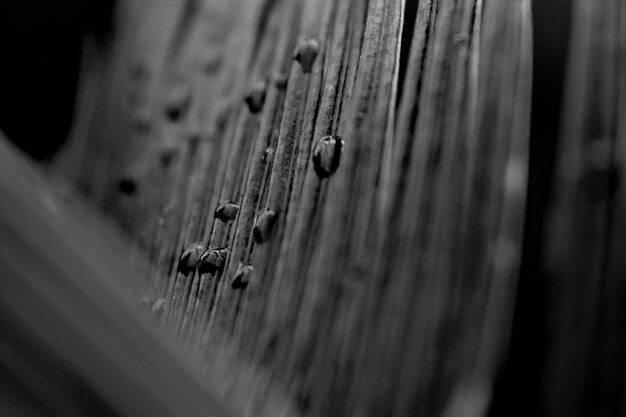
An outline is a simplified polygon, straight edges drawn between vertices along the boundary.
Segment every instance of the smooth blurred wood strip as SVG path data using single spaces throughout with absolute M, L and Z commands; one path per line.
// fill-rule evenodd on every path
M 622 254 L 624 246 L 624 144 L 626 140 L 623 121 L 626 62 L 626 9 L 620 1 L 591 2 L 575 0 L 564 110 L 548 237 L 546 266 L 551 276 L 548 357 L 544 369 L 548 396 L 553 399 L 545 409 L 551 415 L 623 415 L 626 411 L 623 394 L 625 385 L 624 328 L 626 287 L 624 283 L 625 267 Z

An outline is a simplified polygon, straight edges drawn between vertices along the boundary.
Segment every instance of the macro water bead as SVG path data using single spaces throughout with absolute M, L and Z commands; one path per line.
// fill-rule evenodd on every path
M 168 94 L 165 108 L 165 112 L 169 120 L 173 122 L 179 121 L 187 112 L 191 103 L 191 93 L 189 87 L 185 85 L 180 85 L 171 89 Z
M 222 270 L 225 264 L 228 253 L 228 249 L 219 247 L 215 248 L 211 248 L 206 251 L 202 254 L 198 263 L 198 274 L 201 275 L 208 273 L 214 274 Z
M 278 218 L 278 216 L 276 212 L 272 210 L 266 210 L 257 217 L 253 230 L 253 237 L 256 243 L 260 244 L 268 240 L 273 230 L 275 224 Z
M 200 258 L 204 250 L 203 244 L 199 243 L 194 243 L 184 250 L 181 255 L 179 259 L 178 266 L 178 271 L 184 275 L 188 275 L 193 273 Z
M 224 222 L 227 222 L 235 219 L 239 210 L 239 206 L 236 203 L 229 201 L 220 204 L 215 211 L 214 216 L 215 218 L 220 220 Z
M 294 59 L 299 62 L 301 66 L 304 73 L 310 73 L 319 52 L 319 43 L 316 39 L 311 38 L 300 41 L 296 47 L 294 54 Z
M 316 173 L 321 180 L 329 177 L 338 169 L 345 142 L 338 136 L 332 136 L 328 135 L 321 138 L 317 141 L 313 149 L 312 156 L 313 165 Z
M 246 264 L 240 263 L 231 281 L 231 288 L 234 289 L 242 289 L 240 290 L 246 289 L 249 283 L 250 277 L 254 269 L 252 265 L 248 265 Z
M 250 90 L 246 96 L 245 101 L 251 113 L 257 113 L 261 111 L 265 102 L 267 87 L 267 81 L 263 80 L 259 80 L 253 84 Z

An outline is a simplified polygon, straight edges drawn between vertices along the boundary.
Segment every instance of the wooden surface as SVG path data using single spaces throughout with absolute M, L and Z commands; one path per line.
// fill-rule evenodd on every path
M 398 0 L 222 1 L 121 1 L 119 29 L 111 51 L 90 53 L 84 61 L 73 137 L 55 162 L 53 172 L 71 181 L 118 221 L 150 256 L 152 268 L 134 279 L 140 298 L 162 328 L 176 336 L 182 354 L 197 361 L 207 374 L 225 375 L 217 383 L 224 396 L 235 396 L 245 416 L 281 407 L 285 415 L 390 416 L 482 416 L 488 413 L 494 381 L 508 344 L 521 246 L 527 168 L 532 52 L 530 0 L 420 0 L 415 7 Z M 229 251 L 222 272 L 185 275 L 177 272 L 180 253 L 197 241 L 207 248 L 225 247 Z M 328 134 L 341 136 L 345 142 L 338 169 L 327 179 L 319 179 L 311 163 L 312 145 Z M 320 50 L 309 74 L 292 56 L 299 40 L 316 38 Z M 262 244 L 252 239 L 255 220 L 268 209 L 278 214 Z M 267 86 L 262 110 L 253 113 L 244 98 L 263 80 Z M 237 217 L 226 222 L 214 217 L 216 207 L 227 200 L 240 205 Z M 246 289 L 233 288 L 231 281 L 241 263 L 254 267 Z

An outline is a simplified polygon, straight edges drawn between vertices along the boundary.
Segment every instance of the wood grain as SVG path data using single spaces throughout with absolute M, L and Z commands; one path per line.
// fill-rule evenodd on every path
M 222 368 L 227 376 L 219 385 L 224 395 L 236 395 L 246 416 L 282 404 L 289 415 L 396 416 L 479 416 L 487 414 L 495 376 L 507 343 L 516 287 L 526 186 L 532 43 L 529 0 L 420 0 L 415 15 L 406 13 L 404 0 L 353 0 L 153 1 L 122 1 L 120 31 L 111 51 L 90 56 L 85 62 L 74 137 L 56 161 L 55 171 L 75 184 L 122 224 L 151 257 L 152 267 L 141 279 L 146 309 L 165 299 L 163 327 L 177 335 L 181 350 L 210 373 Z M 197 240 L 207 248 L 224 247 L 230 251 L 222 272 L 185 276 L 176 272 L 179 255 Z M 346 141 L 337 171 L 327 179 L 317 177 L 311 161 L 311 143 L 328 134 L 341 136 Z M 292 55 L 299 40 L 315 38 L 321 47 L 309 74 Z M 255 243 L 252 232 L 257 217 L 268 209 L 278 214 L 266 241 Z M 252 113 L 244 98 L 259 81 L 268 85 L 262 109 Z M 214 217 L 216 207 L 227 200 L 241 206 L 235 219 L 225 222 Z M 230 281 L 241 264 L 254 267 L 247 289 L 233 288 Z M 172 120 L 166 109 L 186 94 L 190 105 Z M 117 183 L 129 177 L 138 185 L 134 196 L 118 192 Z M 252 375 L 256 382 L 242 391 L 244 375 Z M 403 50 L 408 62 L 399 65 Z

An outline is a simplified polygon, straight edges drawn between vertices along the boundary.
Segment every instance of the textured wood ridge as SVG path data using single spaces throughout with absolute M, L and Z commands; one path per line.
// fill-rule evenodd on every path
M 136 1 L 121 2 L 119 32 L 109 55 L 94 54 L 86 58 L 74 136 L 56 161 L 56 171 L 72 181 L 119 221 L 152 261 L 150 270 L 138 273 L 133 287 L 159 324 L 177 337 L 181 350 L 214 376 L 220 374 L 219 389 L 250 415 L 261 414 L 363 416 L 479 416 L 487 414 L 495 375 L 507 341 L 515 294 L 526 186 L 531 70 L 530 0 L 420 0 L 415 7 L 398 0 Z M 321 180 L 311 157 L 320 137 L 340 136 L 344 143 L 336 172 Z M 178 265 L 181 252 L 198 242 L 203 249 L 226 248 L 224 264 L 182 273 Z M 305 39 L 315 39 L 320 47 L 309 73 L 293 52 Z M 233 216 L 214 216 L 219 204 L 230 202 L 239 207 Z

